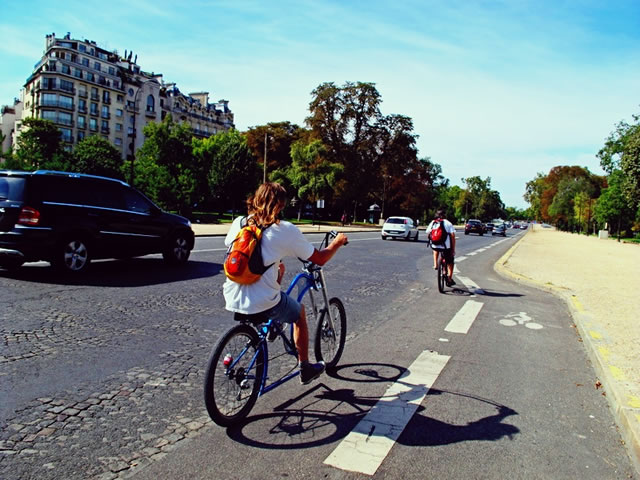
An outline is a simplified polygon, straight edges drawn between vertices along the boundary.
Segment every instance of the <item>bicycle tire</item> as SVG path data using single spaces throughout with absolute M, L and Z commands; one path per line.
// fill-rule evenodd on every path
M 335 297 L 330 299 L 328 307 L 331 311 L 334 321 L 334 328 L 330 330 L 328 320 L 324 320 L 327 314 L 323 315 L 322 320 L 317 323 L 315 339 L 314 343 L 316 360 L 325 362 L 327 368 L 334 368 L 339 361 L 344 349 L 347 331 L 347 321 L 345 308 L 341 300 Z
M 440 260 L 438 263 L 437 278 L 438 289 L 440 293 L 444 293 L 444 289 L 446 280 L 446 266 L 445 262 L 444 262 Z
M 204 390 L 205 404 L 210 417 L 217 424 L 223 427 L 229 427 L 242 421 L 249 413 L 255 404 L 260 390 L 260 386 L 265 366 L 264 351 L 261 347 L 260 339 L 256 331 L 248 325 L 241 324 L 233 327 L 221 337 L 212 351 L 205 375 Z M 227 354 L 231 355 L 232 359 L 237 362 L 229 375 L 228 368 L 223 364 Z M 245 370 L 257 353 L 256 361 L 250 373 Z M 249 348 L 242 354 L 247 345 Z

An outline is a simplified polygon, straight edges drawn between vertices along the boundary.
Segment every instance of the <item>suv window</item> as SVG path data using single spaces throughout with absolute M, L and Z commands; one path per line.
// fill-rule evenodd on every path
M 5 200 L 22 200 L 25 182 L 25 178 L 16 178 L 0 177 L 0 201 Z
M 152 206 L 150 202 L 142 195 L 134 190 L 130 189 L 124 189 L 124 197 L 126 208 L 127 210 L 146 214 L 150 214 L 152 210 Z

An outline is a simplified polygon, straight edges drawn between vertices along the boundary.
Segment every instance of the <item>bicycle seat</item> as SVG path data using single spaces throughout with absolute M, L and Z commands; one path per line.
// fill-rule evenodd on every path
M 237 312 L 234 312 L 234 320 L 237 321 L 250 323 L 256 326 L 268 322 L 269 318 L 266 312 L 261 312 L 254 314 L 245 314 Z

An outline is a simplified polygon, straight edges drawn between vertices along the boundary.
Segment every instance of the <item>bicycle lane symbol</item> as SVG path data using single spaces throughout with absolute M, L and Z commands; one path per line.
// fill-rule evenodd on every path
M 523 325 L 527 328 L 534 330 L 538 330 L 544 328 L 541 324 L 532 321 L 532 317 L 531 317 L 525 312 L 513 312 L 508 314 L 503 318 L 499 320 L 499 323 L 504 326 L 510 327 L 512 326 Z

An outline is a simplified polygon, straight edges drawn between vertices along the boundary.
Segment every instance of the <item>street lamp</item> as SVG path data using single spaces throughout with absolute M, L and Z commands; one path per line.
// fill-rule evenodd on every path
M 133 104 L 132 131 L 130 135 L 131 139 L 130 147 L 131 153 L 130 174 L 129 183 L 132 187 L 134 183 L 134 172 L 135 150 L 135 145 L 137 133 L 136 126 L 136 119 L 138 111 L 137 103 L 140 92 L 143 90 L 144 85 L 152 81 L 154 79 L 149 79 L 142 82 L 135 94 Z

